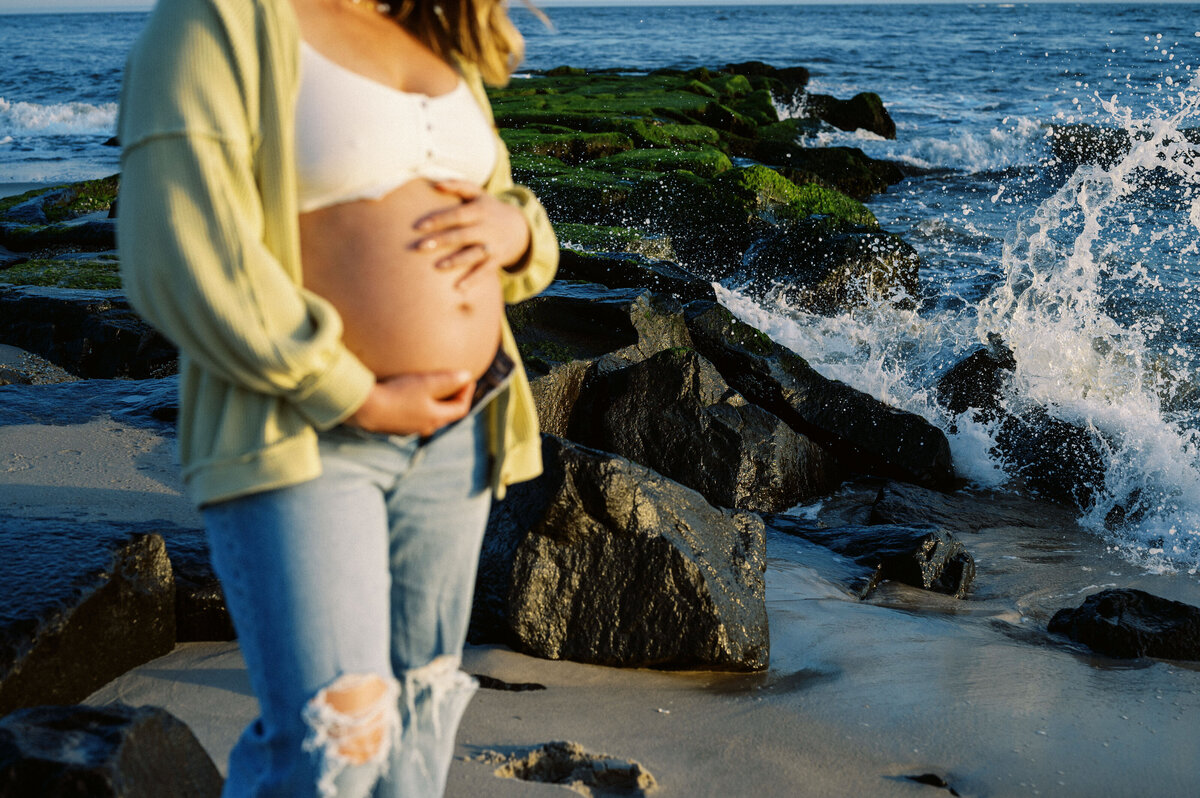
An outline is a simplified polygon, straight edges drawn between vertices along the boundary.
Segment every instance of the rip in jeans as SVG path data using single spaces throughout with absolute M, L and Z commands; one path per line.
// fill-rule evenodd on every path
M 400 720 L 398 708 L 399 684 L 395 679 L 386 679 L 374 674 L 345 674 L 318 692 L 303 709 L 303 717 L 310 730 L 303 743 L 303 750 L 318 753 L 321 758 L 318 787 L 323 798 L 333 798 L 337 791 L 335 780 L 348 766 L 373 765 L 386 772 L 391 749 L 398 744 L 400 736 Z

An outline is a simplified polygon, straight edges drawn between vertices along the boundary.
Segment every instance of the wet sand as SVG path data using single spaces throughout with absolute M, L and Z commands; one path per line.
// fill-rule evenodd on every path
M 1148 660 L 1123 662 L 1095 656 L 1045 634 L 1045 623 L 1057 607 L 1078 605 L 1085 595 L 1105 586 L 1132 586 L 1200 605 L 1197 576 L 1142 574 L 1085 533 L 1064 527 L 1041 533 L 1000 524 L 960 534 L 979 565 L 975 587 L 965 602 L 889 583 L 862 602 L 845 586 L 853 568 L 828 550 L 776 534 L 769 538 L 768 607 L 772 637 L 772 665 L 766 673 L 736 675 L 615 669 L 539 660 L 496 647 L 469 647 L 463 668 L 510 682 L 538 682 L 548 689 L 530 692 L 480 691 L 466 712 L 448 790 L 450 797 L 564 795 L 561 787 L 497 778 L 484 752 L 514 753 L 557 740 L 578 741 L 588 752 L 639 761 L 655 776 L 661 796 L 885 796 L 950 795 L 905 777 L 934 773 L 962 796 L 1174 796 L 1196 794 L 1200 785 L 1200 665 Z M 0 512 L 33 517 L 59 507 L 87 520 L 164 518 L 188 527 L 199 522 L 180 490 L 171 437 L 101 417 L 84 425 L 1 425 Z M 257 709 L 235 644 L 187 644 L 103 687 L 89 701 L 163 705 L 188 723 L 223 771 L 230 746 Z M 860 514 L 862 498 L 852 491 L 822 506 L 828 522 Z

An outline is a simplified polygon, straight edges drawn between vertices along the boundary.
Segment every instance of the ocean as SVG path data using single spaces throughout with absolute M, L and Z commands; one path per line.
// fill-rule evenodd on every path
M 527 69 L 563 65 L 636 71 L 721 65 L 751 59 L 812 70 L 811 90 L 846 98 L 860 91 L 878 92 L 898 124 L 897 140 L 831 130 L 817 132 L 812 143 L 850 145 L 906 166 L 911 176 L 868 204 L 886 229 L 901 234 L 922 255 L 921 291 L 912 310 L 883 303 L 827 319 L 775 302 L 754 302 L 731 284 L 719 288 L 727 306 L 809 360 L 821 372 L 925 417 L 949 432 L 959 474 L 980 486 L 1003 488 L 1019 476 L 993 453 L 995 430 L 970 418 L 950 418 L 933 400 L 933 384 L 955 363 L 995 333 L 1012 349 L 1018 364 L 1009 406 L 1034 404 L 1091 432 L 1104 454 L 1105 486 L 1079 517 L 1113 551 L 1142 569 L 1196 580 L 1200 565 L 1200 173 L 1182 132 L 1200 125 L 1200 7 L 1181 4 L 933 5 L 582 7 L 548 9 L 553 31 L 519 8 L 513 14 L 527 37 Z M 111 174 L 118 169 L 118 151 L 105 143 L 113 136 L 123 54 L 144 23 L 145 14 L 0 15 L 0 183 L 53 183 Z M 1122 128 L 1135 134 L 1136 147 L 1108 167 L 1057 162 L 1050 147 L 1051 126 L 1077 124 Z M 1114 507 L 1140 505 L 1123 525 L 1111 522 Z M 798 113 L 797 99 L 779 105 L 783 115 Z

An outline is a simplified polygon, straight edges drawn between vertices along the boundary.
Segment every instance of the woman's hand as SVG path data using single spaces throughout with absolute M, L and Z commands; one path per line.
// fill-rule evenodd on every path
M 415 224 L 415 230 L 424 235 L 415 245 L 417 249 L 440 254 L 435 266 L 443 270 L 461 272 L 455 283 L 456 287 L 463 289 L 485 276 L 519 261 L 528 249 L 530 242 L 530 232 L 523 216 L 517 208 L 494 197 L 472 182 L 447 180 L 434 183 L 438 190 L 462 199 L 461 205 L 426 215 Z
M 442 427 L 464 417 L 469 411 L 475 384 L 468 371 L 444 371 L 438 372 L 404 374 L 382 380 L 375 384 L 364 403 L 345 423 L 370 431 L 398 435 L 416 434 L 426 438 Z

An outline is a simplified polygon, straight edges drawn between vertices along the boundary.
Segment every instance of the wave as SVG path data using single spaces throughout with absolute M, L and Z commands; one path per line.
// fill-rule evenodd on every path
M 112 135 L 115 131 L 118 103 L 107 103 L 96 105 L 78 102 L 51 104 L 41 104 L 10 100 L 0 97 L 0 138 L 11 136 L 59 136 Z
M 904 133 L 899 140 L 888 140 L 863 129 L 852 133 L 823 127 L 806 141 L 813 146 L 853 146 L 862 149 L 870 156 L 906 163 L 924 170 L 951 170 L 974 174 L 1038 165 L 1047 155 L 1046 128 L 1038 121 L 1023 117 L 1005 119 L 1000 125 L 982 133 L 959 129 L 948 136 L 921 135 L 921 125 L 909 122 L 898 125 Z

